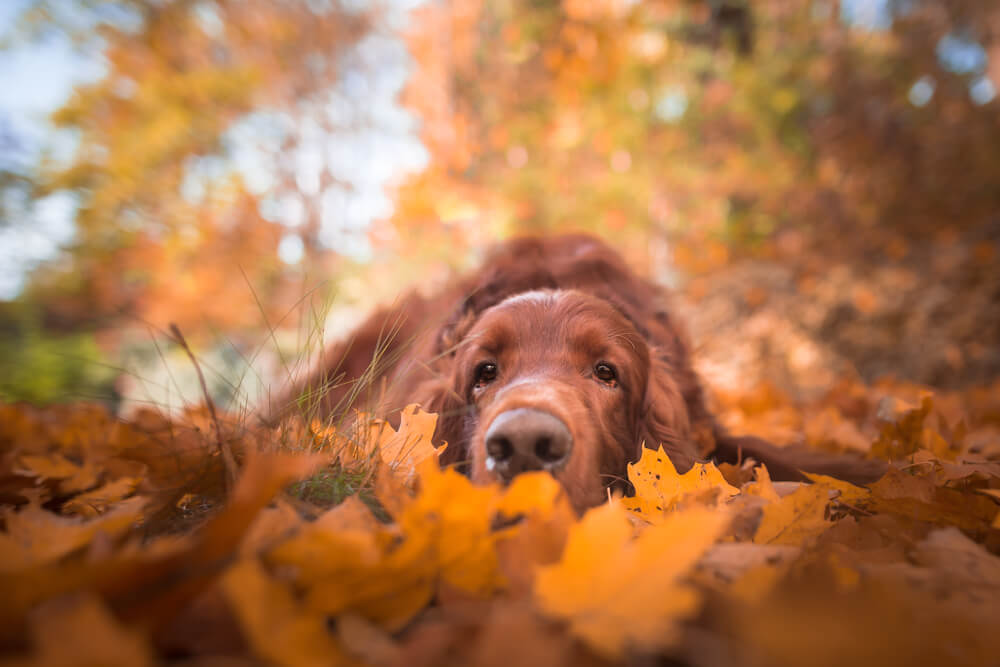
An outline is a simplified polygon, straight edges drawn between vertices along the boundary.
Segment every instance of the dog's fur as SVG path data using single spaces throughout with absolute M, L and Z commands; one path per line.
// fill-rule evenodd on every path
M 601 502 L 609 485 L 625 485 L 627 463 L 637 461 L 642 446 L 663 447 L 680 472 L 707 458 L 731 462 L 750 456 L 766 463 L 774 479 L 801 479 L 801 470 L 830 474 L 856 482 L 872 481 L 885 469 L 879 462 L 853 460 L 772 445 L 755 437 L 733 437 L 724 431 L 709 412 L 681 326 L 672 319 L 664 290 L 630 271 L 619 255 L 594 237 L 578 236 L 516 239 L 497 246 L 478 270 L 429 299 L 413 293 L 394 307 L 376 313 L 346 342 L 330 349 L 314 371 L 274 404 L 279 415 L 297 401 L 325 415 L 345 414 L 373 392 L 360 390 L 360 383 L 376 388 L 384 377 L 386 390 L 378 403 L 390 413 L 411 402 L 440 415 L 434 441 L 448 441 L 441 463 L 458 467 L 479 481 L 500 476 L 487 455 L 484 437 L 497 416 L 518 408 L 531 408 L 554 416 L 568 427 L 573 443 L 571 454 L 553 471 L 579 509 Z M 482 374 L 483 364 L 495 364 L 495 373 Z

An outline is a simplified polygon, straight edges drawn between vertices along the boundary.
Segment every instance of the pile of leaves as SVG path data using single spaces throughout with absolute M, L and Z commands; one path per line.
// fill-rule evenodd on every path
M 692 665 L 993 664 L 1000 655 L 1000 516 L 1000 391 L 934 396 L 886 387 L 842 389 L 825 405 L 794 406 L 767 393 L 721 399 L 720 411 L 729 424 L 798 431 L 808 445 L 830 449 L 854 448 L 894 462 L 883 478 L 865 488 L 815 474 L 807 484 L 772 482 L 765 467 L 746 460 L 741 466 L 700 464 L 680 475 L 661 450 L 646 449 L 628 473 L 636 495 L 614 498 L 578 517 L 559 485 L 545 473 L 521 475 L 509 487 L 477 486 L 453 470 L 440 469 L 431 439 L 436 417 L 410 407 L 397 429 L 366 418 L 351 433 L 318 425 L 288 424 L 280 432 L 195 410 L 175 420 L 147 412 L 124 424 L 97 407 L 0 405 L 0 597 L 0 646 L 4 665 L 53 664 L 149 665 L 163 662 L 296 665 L 583 664 L 658 664 L 658 659 Z M 320 506 L 316 487 L 337 482 L 336 490 Z

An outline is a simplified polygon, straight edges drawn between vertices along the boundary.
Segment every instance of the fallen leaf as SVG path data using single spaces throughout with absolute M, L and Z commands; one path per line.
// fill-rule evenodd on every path
M 499 494 L 496 485 L 482 486 L 473 484 L 470 480 L 452 469 L 441 470 L 435 459 L 426 459 L 419 468 L 420 490 L 414 501 L 405 510 L 399 520 L 400 527 L 408 537 L 424 535 L 432 536 L 442 581 L 465 592 L 476 595 L 485 595 L 502 586 L 494 547 L 496 538 L 491 525 Z
M 749 571 L 762 566 L 777 566 L 792 561 L 802 553 L 801 547 L 786 545 L 765 545 L 743 542 L 741 543 L 719 543 L 712 546 L 699 561 L 698 566 L 699 570 L 710 574 L 720 581 L 727 583 L 735 581 L 746 575 Z
M 725 513 L 715 510 L 694 508 L 670 514 L 661 523 L 649 527 L 635 539 L 625 509 L 618 503 L 609 503 L 589 511 L 571 530 L 561 562 L 540 569 L 535 582 L 535 593 L 541 609 L 546 613 L 567 622 L 571 633 L 608 658 L 620 658 L 628 648 L 652 650 L 668 647 L 677 639 L 678 623 L 695 612 L 700 604 L 697 592 L 681 580 L 724 528 L 728 519 Z
M 940 486 L 951 482 L 994 481 L 1000 482 L 1000 462 L 991 461 L 983 457 L 970 454 L 957 455 L 950 460 L 945 460 L 929 451 L 919 450 L 912 455 L 911 460 L 913 464 L 924 467 L 928 471 L 933 471 L 933 478 Z
M 568 500 L 564 487 L 555 480 L 548 472 L 532 472 L 515 476 L 495 507 L 500 514 L 510 517 L 532 513 L 537 513 L 543 516 L 549 516 L 556 510 L 559 503 Z
M 897 460 L 914 453 L 923 445 L 924 423 L 933 406 L 932 396 L 925 392 L 921 397 L 920 407 L 912 407 L 890 396 L 885 397 L 879 405 L 878 414 L 881 425 L 879 436 L 871 448 L 872 457 L 885 460 Z
M 258 514 L 250 525 L 241 541 L 239 552 L 243 557 L 249 557 L 261 551 L 265 550 L 286 539 L 302 525 L 302 519 L 290 504 L 279 499 L 273 507 L 265 508 Z
M 819 535 L 831 525 L 824 517 L 830 494 L 829 489 L 823 486 L 803 484 L 791 494 L 764 507 L 762 518 L 752 542 L 759 544 L 780 544 L 800 546 Z
M 59 480 L 68 478 L 78 473 L 81 468 L 80 464 L 69 461 L 66 457 L 56 451 L 45 455 L 23 455 L 18 458 L 18 471 L 37 477 L 42 480 L 49 479 Z
M 809 473 L 804 473 L 807 478 L 815 484 L 838 492 L 836 499 L 841 502 L 850 505 L 857 505 L 864 502 L 870 497 L 871 493 L 868 489 L 856 486 L 848 482 L 825 475 Z
M 413 492 L 400 477 L 394 473 L 390 465 L 379 460 L 375 473 L 375 496 L 381 505 L 391 517 L 398 520 L 405 508 L 413 499 Z
M 895 467 L 891 467 L 883 478 L 871 485 L 871 510 L 899 515 L 911 519 L 933 523 L 951 525 L 970 531 L 982 531 L 988 529 L 1000 511 L 996 504 L 983 495 L 939 486 L 925 478 L 905 473 Z
M 684 475 L 680 475 L 661 446 L 657 451 L 644 447 L 639 462 L 627 465 L 629 480 L 635 489 L 635 497 L 623 499 L 624 506 L 651 522 L 661 521 L 674 506 L 687 494 L 716 491 L 723 499 L 735 495 L 740 491 L 728 483 L 713 463 L 696 463 Z
M 61 667 L 67 665 L 100 665 L 110 667 L 139 667 L 157 664 L 147 638 L 142 633 L 125 626 L 115 618 L 98 598 L 92 595 L 79 595 L 49 601 L 34 611 L 32 616 L 31 637 L 36 652 L 30 663 L 37 666 Z
M 501 530 L 497 538 L 496 548 L 500 569 L 506 581 L 506 589 L 513 595 L 527 596 L 531 592 L 538 567 L 557 562 L 563 552 L 570 526 L 576 521 L 577 516 L 562 486 L 547 473 L 530 473 L 516 476 L 497 506 L 497 520 L 507 528 Z
M 381 460 L 395 469 L 412 470 L 424 460 L 441 454 L 447 446 L 447 442 L 439 448 L 435 448 L 432 441 L 437 421 L 437 414 L 421 411 L 417 405 L 412 404 L 401 410 L 399 430 L 395 430 L 386 422 L 378 422 L 371 427 Z
M 308 609 L 298 602 L 286 585 L 270 577 L 255 559 L 244 559 L 229 569 L 222 577 L 221 584 L 233 612 L 239 620 L 246 639 L 253 647 L 256 653 L 271 664 L 294 667 L 314 665 L 347 664 L 348 660 L 327 628 L 326 616 Z
M 335 622 L 337 637 L 344 651 L 354 657 L 360 664 L 369 665 L 392 665 L 400 663 L 403 658 L 403 652 L 387 632 L 360 615 L 349 613 L 338 615 Z
M 374 532 L 381 528 L 381 524 L 368 507 L 357 495 L 347 497 L 343 502 L 320 515 L 313 523 L 315 527 L 325 530 L 341 532 Z
M 85 517 L 95 517 L 106 512 L 110 507 L 133 493 L 142 480 L 136 478 L 122 477 L 91 491 L 77 495 L 63 505 L 62 511 L 66 514 L 74 514 Z
M 770 475 L 765 465 L 758 465 L 754 470 L 755 481 L 747 486 L 744 491 L 745 495 L 757 496 L 768 502 L 776 502 L 780 501 L 781 497 L 776 490 L 771 480 Z
M 7 509 L 2 512 L 7 532 L 0 534 L 0 572 L 11 572 L 52 562 L 88 544 L 101 532 L 113 538 L 123 534 L 141 518 L 143 506 L 147 503 L 144 498 L 131 498 L 120 503 L 117 507 L 100 517 L 88 520 L 59 516 L 35 506 L 27 506 L 18 511 Z

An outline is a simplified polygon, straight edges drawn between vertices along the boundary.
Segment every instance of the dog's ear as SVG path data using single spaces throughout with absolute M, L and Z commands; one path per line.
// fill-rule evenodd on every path
M 650 372 L 637 430 L 637 441 L 636 458 L 641 456 L 641 445 L 655 450 L 661 445 L 678 471 L 683 472 L 689 469 L 696 461 L 701 460 L 706 452 L 712 449 L 712 442 L 701 442 L 706 438 L 712 439 L 711 431 L 704 433 L 699 419 L 692 419 L 688 406 L 688 400 L 669 360 L 654 348 L 650 357 Z
M 471 309 L 466 309 L 462 304 L 454 309 L 449 317 L 439 330 L 435 342 L 435 353 L 440 356 L 454 356 L 458 348 L 466 336 L 478 317 L 478 312 Z

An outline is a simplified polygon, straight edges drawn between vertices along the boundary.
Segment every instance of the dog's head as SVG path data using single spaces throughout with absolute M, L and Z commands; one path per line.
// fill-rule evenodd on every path
M 623 304 L 575 290 L 540 290 L 520 293 L 453 321 L 447 333 L 450 349 L 443 351 L 442 382 L 435 396 L 419 398 L 442 414 L 437 436 L 450 442 L 448 461 L 465 464 L 473 480 L 509 482 L 518 472 L 548 470 L 563 484 L 577 509 L 601 503 L 609 486 L 625 486 L 626 464 L 637 459 L 643 442 L 654 447 L 662 443 L 682 470 L 693 462 L 689 419 L 682 394 L 667 360 L 651 342 L 643 324 Z

